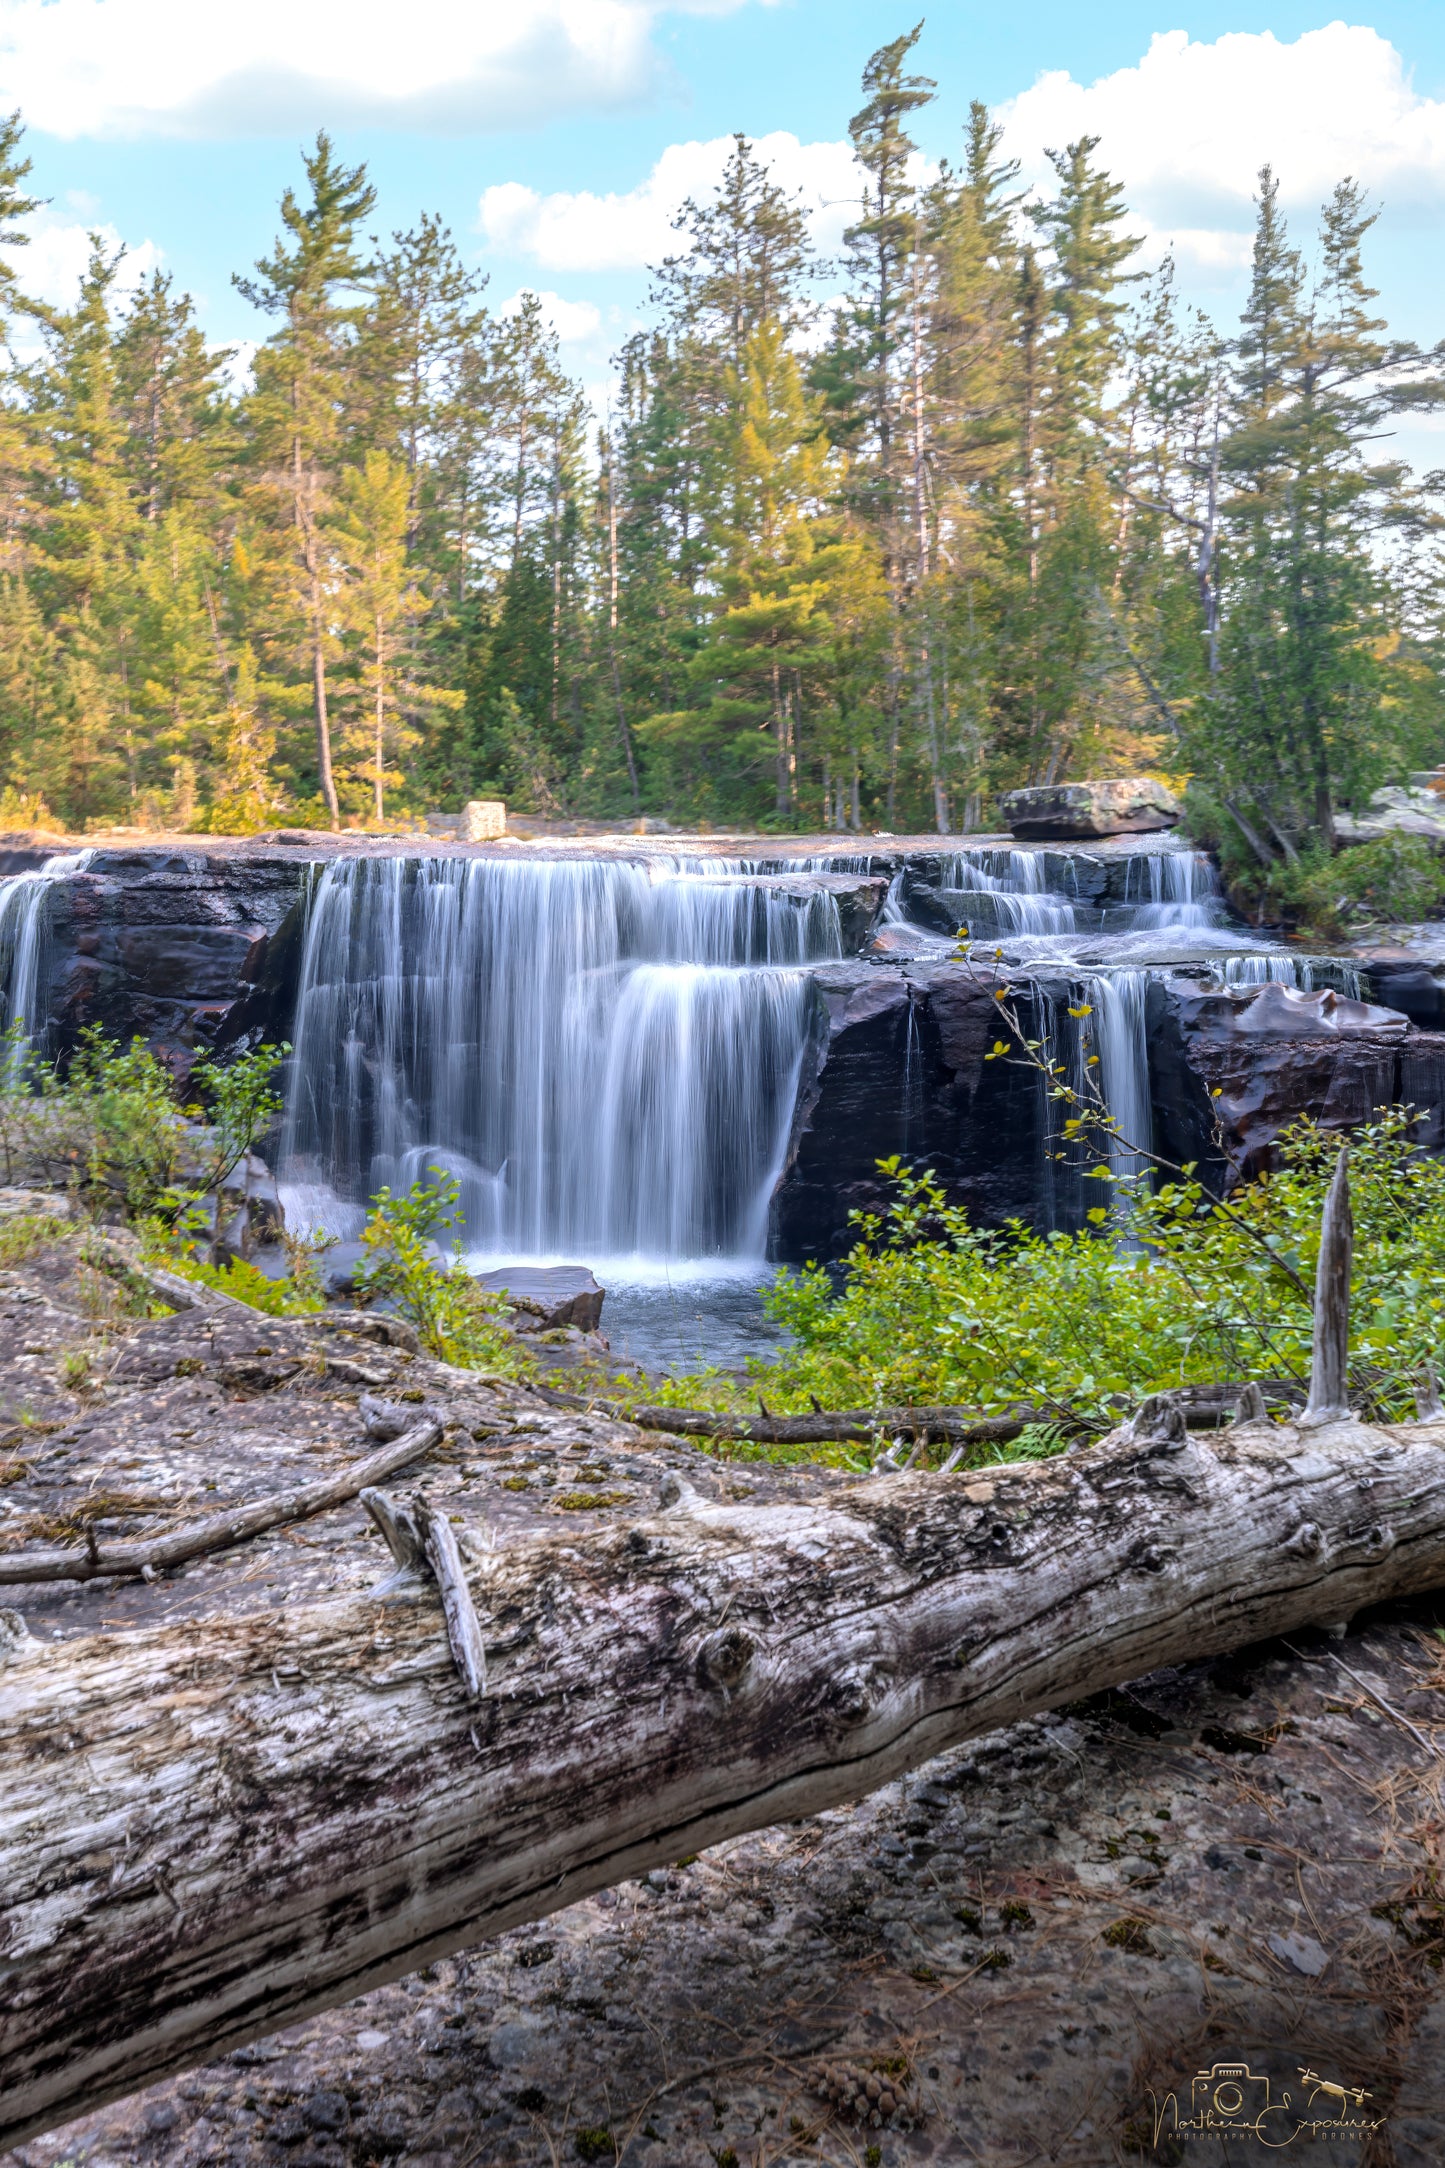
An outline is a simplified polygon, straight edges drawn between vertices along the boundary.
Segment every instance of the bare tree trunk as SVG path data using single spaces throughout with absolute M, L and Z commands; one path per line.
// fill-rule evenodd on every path
M 856 1798 L 954 1743 L 1106 1686 L 1445 1582 L 1445 1422 L 1372 1429 L 1348 1417 L 1314 1429 L 1247 1421 L 1203 1443 L 1171 1411 L 1144 1415 L 1127 1433 L 1049 1462 L 948 1476 L 896 1475 L 786 1504 L 706 1503 L 669 1475 L 652 1518 L 579 1536 L 572 1528 L 489 1549 L 484 1532 L 458 1527 L 451 1624 L 471 1679 L 459 1678 L 435 1586 L 411 1581 L 385 1603 L 374 1596 L 39 1644 L 14 1613 L 0 1615 L 0 2147 L 412 1970 L 434 1957 L 733 1835 Z M 475 1648 L 455 1628 L 461 1571 L 480 1628 Z
M 380 824 L 384 818 L 383 774 L 385 730 L 385 638 L 382 620 L 377 616 L 374 629 L 377 677 L 374 720 L 375 748 L 374 804 L 376 821 Z
M 332 766 L 327 695 L 326 670 L 319 579 L 313 575 L 313 631 L 312 650 L 314 703 L 319 779 L 332 830 L 339 830 L 339 806 Z
M 608 515 L 609 573 L 609 648 L 611 677 L 619 731 L 626 760 L 634 814 L 640 814 L 640 786 L 632 737 L 627 721 L 623 698 L 617 646 L 619 577 L 618 562 L 618 530 L 612 447 L 609 433 L 605 471 Z
M 1340 1149 L 1324 1206 L 1314 1296 L 1311 1379 L 1304 1424 L 1333 1421 L 1348 1413 L 1348 1351 L 1353 1239 L 1353 1228 L 1348 1175 L 1348 1148 Z

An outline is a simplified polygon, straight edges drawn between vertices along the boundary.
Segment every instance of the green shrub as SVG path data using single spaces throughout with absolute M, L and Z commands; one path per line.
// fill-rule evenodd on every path
M 1331 852 L 1317 845 L 1304 848 L 1293 865 L 1282 860 L 1263 868 L 1232 821 L 1199 790 L 1189 792 L 1189 820 L 1194 840 L 1215 850 L 1231 901 L 1250 922 L 1281 926 L 1326 940 L 1341 940 L 1356 923 L 1372 921 L 1419 921 L 1445 904 L 1445 857 L 1424 837 L 1401 831 Z
M 317 1286 L 300 1283 L 291 1275 L 271 1279 L 248 1260 L 237 1258 L 219 1266 L 184 1248 L 178 1253 L 169 1246 L 159 1249 L 158 1260 L 185 1277 L 229 1295 L 263 1313 L 275 1316 L 309 1315 L 324 1308 L 324 1295 Z
M 378 1192 L 361 1238 L 367 1254 L 355 1277 L 363 1301 L 386 1301 L 414 1324 L 424 1347 L 442 1361 L 521 1375 L 530 1365 L 503 1322 L 502 1298 L 479 1286 L 463 1267 L 458 1240 L 449 1263 L 440 1262 L 435 1253 L 437 1236 L 460 1225 L 459 1188 L 455 1180 L 434 1167 L 432 1184 L 416 1183 L 406 1197 L 395 1197 L 385 1188 Z
M 93 1211 L 117 1209 L 129 1220 L 140 1220 L 158 1213 L 175 1191 L 187 1150 L 187 1128 L 169 1074 L 138 1038 L 124 1051 L 95 1027 L 85 1030 L 65 1078 L 43 1072 L 38 1093 L 37 1126 L 49 1117 L 60 1137 L 67 1140 L 68 1178 Z
M 760 1399 L 772 1413 L 948 1403 L 995 1414 L 1021 1402 L 1104 1426 L 1153 1389 L 1254 1378 L 1307 1379 L 1312 1326 L 1310 1305 L 1322 1203 L 1341 1140 L 1304 1122 L 1282 1138 L 1283 1166 L 1214 1208 L 1192 1174 L 1151 1191 L 1116 1185 L 1116 1213 L 1099 1232 L 1038 1234 L 1018 1224 L 1000 1231 L 979 1230 L 946 1201 L 931 1175 L 897 1170 L 893 1211 L 855 1216 L 859 1239 L 845 1262 L 842 1287 L 816 1265 L 776 1280 L 766 1306 L 792 1343 L 748 1364 L 748 1387 L 719 1372 L 667 1380 L 649 1395 L 676 1405 L 753 1408 Z M 1349 1144 L 1356 1237 L 1351 1368 L 1356 1391 L 1381 1413 L 1405 1413 L 1420 1366 L 1445 1351 L 1445 1164 L 1412 1147 L 1407 1115 L 1397 1108 L 1353 1135 Z M 982 1457 L 1033 1457 L 1060 1449 L 1066 1433 L 1046 1423 Z
M 273 1077 L 288 1048 L 263 1048 L 223 1065 L 204 1055 L 196 1062 L 192 1080 L 208 1096 L 209 1108 L 181 1106 L 170 1073 L 138 1037 L 124 1049 L 94 1026 L 86 1030 L 65 1074 L 37 1063 L 24 1038 L 22 1020 L 0 1042 L 0 1170 L 6 1183 L 28 1182 L 71 1189 L 95 1217 L 120 1217 L 136 1225 L 159 1220 L 195 1231 L 196 1209 L 207 1196 L 213 1199 L 281 1108 Z
M 1346 934 L 1351 919 L 1415 921 L 1430 915 L 1445 898 L 1445 863 L 1424 837 L 1401 832 L 1345 848 L 1332 855 L 1315 853 L 1294 868 L 1279 868 L 1274 887 L 1284 914 L 1303 928 L 1330 939 Z

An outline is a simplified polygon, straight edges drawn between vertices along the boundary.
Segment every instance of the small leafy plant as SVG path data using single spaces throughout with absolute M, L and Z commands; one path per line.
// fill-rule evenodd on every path
M 387 1303 L 414 1324 L 424 1347 L 447 1362 L 520 1374 L 528 1364 L 502 1322 L 502 1299 L 479 1286 L 463 1265 L 459 1236 L 454 1236 L 451 1260 L 442 1261 L 437 1237 L 460 1228 L 459 1184 L 440 1169 L 431 1168 L 432 1183 L 416 1183 L 405 1197 L 396 1197 L 385 1187 L 377 1193 L 361 1239 L 367 1254 L 355 1277 L 362 1300 Z

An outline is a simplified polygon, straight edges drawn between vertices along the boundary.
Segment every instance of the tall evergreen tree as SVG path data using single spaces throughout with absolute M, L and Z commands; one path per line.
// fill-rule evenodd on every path
M 304 655 L 309 666 L 318 786 L 333 828 L 340 822 L 333 771 L 327 673 L 337 648 L 331 619 L 334 576 L 325 531 L 332 475 L 359 405 L 355 350 L 372 265 L 360 249 L 359 229 L 374 207 L 376 196 L 363 168 L 340 164 L 324 131 L 304 161 L 309 201 L 288 188 L 280 204 L 284 233 L 269 256 L 256 262 L 255 277 L 234 281 L 247 300 L 277 321 L 277 330 L 255 358 L 255 389 L 247 405 L 256 499 L 276 553 L 273 593 L 280 644 Z

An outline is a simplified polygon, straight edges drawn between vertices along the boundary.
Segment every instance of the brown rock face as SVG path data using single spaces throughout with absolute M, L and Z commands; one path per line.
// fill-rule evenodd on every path
M 1063 840 L 1155 831 L 1175 826 L 1182 810 L 1171 792 L 1150 779 L 1136 778 L 1037 786 L 1008 792 L 1000 801 L 1001 814 L 1014 836 L 1025 839 Z
M 1272 985 L 1256 991 L 1207 992 L 1175 980 L 1159 983 L 1151 995 L 1149 1026 L 1156 1145 L 1172 1160 L 1199 1160 L 1222 1172 L 1211 1131 L 1218 1122 L 1233 1179 L 1252 1177 L 1276 1164 L 1279 1132 L 1304 1115 L 1330 1128 L 1349 1128 L 1372 1119 L 1385 1106 L 1405 1103 L 1416 1109 L 1418 1142 L 1434 1151 L 1445 1141 L 1445 1034 L 1419 1030 L 1394 1011 L 1346 999 L 1327 989 L 1307 994 Z

